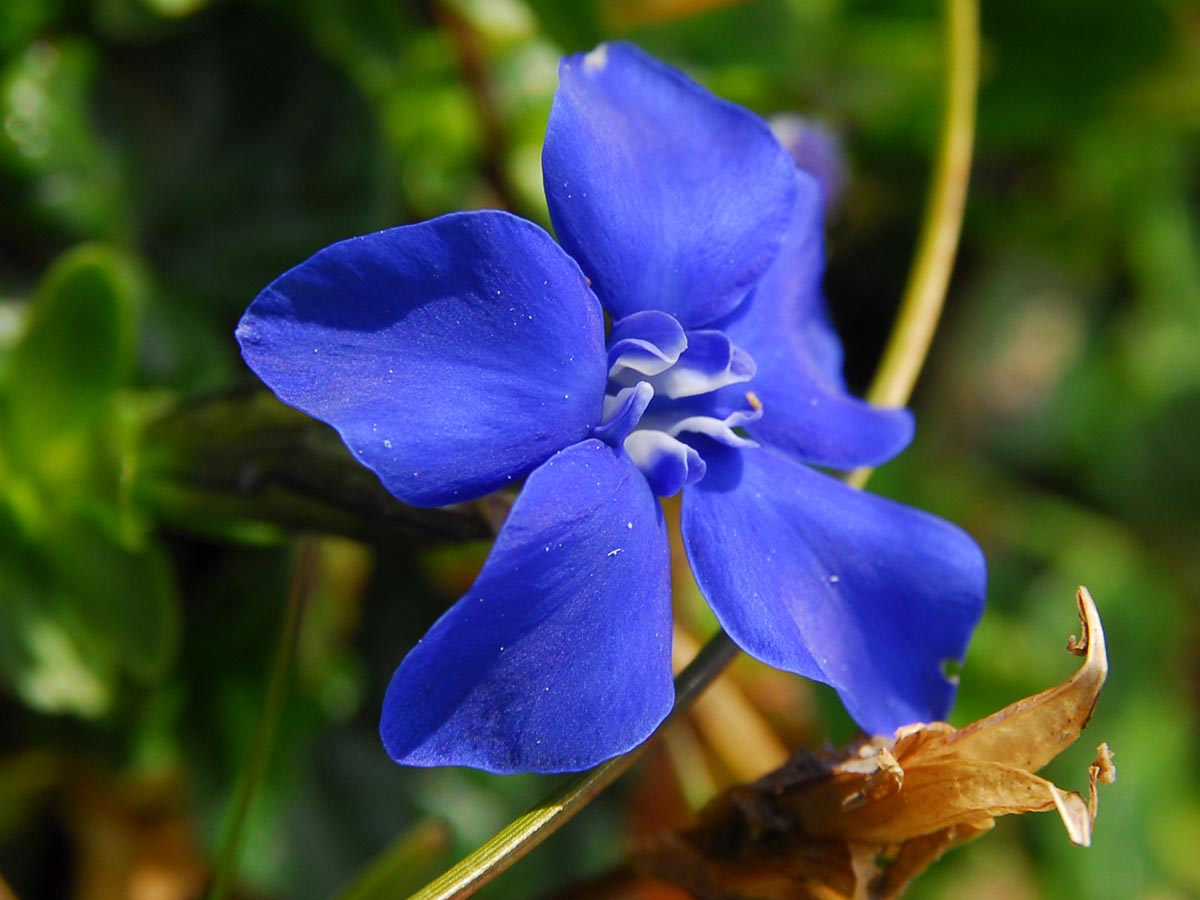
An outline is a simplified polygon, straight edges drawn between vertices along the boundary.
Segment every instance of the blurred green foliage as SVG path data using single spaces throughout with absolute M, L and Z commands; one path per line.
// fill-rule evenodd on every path
M 421 879 L 490 835 L 549 787 L 547 779 L 394 768 L 374 737 L 379 698 L 398 659 L 467 583 L 481 558 L 486 509 L 416 515 L 394 503 L 343 455 L 331 434 L 254 393 L 231 336 L 239 312 L 268 280 L 332 240 L 461 208 L 502 205 L 546 224 L 538 154 L 560 55 L 612 38 L 633 39 L 731 99 L 764 113 L 802 111 L 841 131 L 853 176 L 843 210 L 831 224 L 828 293 L 847 347 L 850 381 L 864 386 L 886 335 L 915 242 L 939 111 L 940 20 L 930 0 L 779 0 L 694 4 L 623 0 L 4 0 L 0 15 L 0 874 L 21 897 L 98 897 L 117 845 L 175 872 L 177 896 L 197 895 L 255 721 L 291 569 L 290 533 L 316 529 L 354 538 L 323 541 L 278 751 L 253 817 L 242 875 L 249 896 L 330 897 L 390 846 L 376 874 Z M 918 883 L 912 897 L 1181 898 L 1200 895 L 1200 656 L 1200 179 L 1200 5 L 1181 0 L 984 3 L 984 65 L 976 165 L 964 239 L 945 324 L 916 398 L 918 442 L 871 486 L 964 524 L 984 545 L 991 567 L 990 605 L 961 678 L 960 724 L 1060 680 L 1073 666 L 1059 646 L 1074 626 L 1073 586 L 1090 586 L 1107 625 L 1113 674 L 1085 740 L 1113 744 L 1121 780 L 1103 794 L 1094 850 L 1072 848 L 1051 815 L 1001 822 L 995 834 L 949 856 Z M 645 821 L 644 808 L 665 768 L 654 759 L 485 894 L 520 899 L 609 867 Z M 846 728 L 826 693 L 792 691 L 792 730 L 817 740 Z M 1092 747 L 1076 746 L 1049 770 L 1060 785 L 1081 787 Z

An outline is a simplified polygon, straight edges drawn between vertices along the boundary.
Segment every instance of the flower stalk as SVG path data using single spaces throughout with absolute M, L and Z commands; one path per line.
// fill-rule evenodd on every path
M 894 330 L 868 396 L 875 403 L 900 407 L 907 402 L 924 361 L 940 316 L 959 239 L 966 196 L 974 129 L 979 53 L 978 9 L 976 0 L 945 0 L 947 71 L 944 121 L 920 242 Z M 412 895 L 411 900 L 449 900 L 471 896 L 546 839 L 636 762 L 648 745 L 644 744 L 573 778 L 429 885 Z M 676 703 L 664 726 L 686 710 L 737 654 L 736 647 L 724 633 L 717 633 L 675 680 Z M 870 469 L 858 469 L 848 479 L 858 487 L 866 482 Z
M 931 181 L 917 250 L 896 321 L 866 398 L 881 406 L 904 406 L 910 397 L 926 357 L 942 311 L 957 250 L 966 202 L 973 150 L 979 65 L 979 14 L 976 0 L 945 0 L 948 74 L 944 89 L 945 106 L 934 173 Z M 855 481 L 866 481 L 866 474 L 856 476 Z
M 245 837 L 246 827 L 253 804 L 266 774 L 283 709 L 286 703 L 289 681 L 296 650 L 305 602 L 311 591 L 319 554 L 318 543 L 311 538 L 300 542 L 294 567 L 278 643 L 274 655 L 265 696 L 250 743 L 221 841 L 208 896 L 209 900 L 225 900 L 235 880 Z
M 562 826 L 633 765 L 650 745 L 645 741 L 633 750 L 574 777 L 536 806 L 508 825 L 470 855 L 427 886 L 413 894 L 409 900 L 449 900 L 468 897 L 493 880 Z M 737 648 L 726 635 L 719 633 L 704 646 L 696 657 L 676 678 L 677 703 L 662 727 L 683 713 L 736 656 Z

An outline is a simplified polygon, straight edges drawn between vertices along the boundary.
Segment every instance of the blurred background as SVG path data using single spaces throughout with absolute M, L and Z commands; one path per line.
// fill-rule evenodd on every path
M 171 900 L 202 896 L 264 695 L 291 582 L 304 614 L 277 745 L 250 819 L 236 897 L 333 897 L 387 851 L 391 897 L 418 886 L 500 828 L 556 783 L 552 778 L 399 769 L 387 760 L 375 735 L 382 692 L 400 657 L 474 578 L 502 502 L 419 513 L 392 503 L 324 428 L 276 405 L 242 367 L 231 332 L 246 303 L 273 277 L 335 239 L 465 208 L 503 206 L 547 225 L 538 156 L 560 56 L 615 38 L 633 40 L 724 96 L 766 115 L 802 114 L 837 134 L 845 151 L 845 190 L 830 216 L 828 296 L 846 346 L 850 383 L 864 388 L 885 340 L 914 250 L 941 110 L 941 7 L 930 0 L 2 0 L 0 33 L 0 897 Z M 1200 895 L 1200 279 L 1200 4 L 1180 0 L 985 2 L 977 151 L 962 247 L 942 328 L 912 404 L 920 425 L 914 447 L 875 476 L 871 488 L 957 521 L 983 544 L 991 569 L 989 606 L 963 669 L 956 725 L 1063 680 L 1077 665 L 1062 644 L 1078 628 L 1072 592 L 1088 584 L 1106 621 L 1112 674 L 1090 729 L 1047 772 L 1062 787 L 1081 789 L 1098 741 L 1112 744 L 1121 778 L 1103 793 L 1093 849 L 1071 847 L 1054 813 L 1001 820 L 992 835 L 946 856 L 910 892 L 916 898 L 1186 898 Z M 480 896 L 534 898 L 603 872 L 659 829 L 679 825 L 719 788 L 760 773 L 780 748 L 846 741 L 854 730 L 829 692 L 741 659 L 715 712 L 678 724 L 617 787 Z M 680 640 L 701 639 L 714 627 L 688 585 L 679 584 Z M 736 715 L 763 740 L 719 739 Z

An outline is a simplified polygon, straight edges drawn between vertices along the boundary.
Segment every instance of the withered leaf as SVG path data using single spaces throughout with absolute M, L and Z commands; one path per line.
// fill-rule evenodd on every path
M 1085 661 L 1069 680 L 958 730 L 943 722 L 907 726 L 891 737 L 878 736 L 858 743 L 840 755 L 800 752 L 780 769 L 752 784 L 733 788 L 705 807 L 695 828 L 661 840 L 637 860 L 642 870 L 678 885 L 702 900 L 885 900 L 899 896 L 907 885 L 950 847 L 974 839 L 992 828 L 997 816 L 1057 809 L 1072 842 L 1087 847 L 1095 818 L 1097 783 L 1116 780 L 1108 747 L 1102 743 L 1089 772 L 1089 798 L 1063 790 L 1034 773 L 1076 740 L 1089 720 L 1107 675 L 1107 655 L 1098 610 L 1085 587 L 1076 592 L 1083 633 L 1067 647 Z

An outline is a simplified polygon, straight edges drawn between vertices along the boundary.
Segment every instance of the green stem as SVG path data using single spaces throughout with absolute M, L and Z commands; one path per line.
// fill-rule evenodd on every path
M 906 405 L 925 360 L 940 317 L 956 255 L 967 196 L 973 145 L 979 57 L 978 7 L 975 0 L 946 0 L 946 49 L 949 67 L 944 96 L 945 112 L 916 255 L 891 335 L 866 398 L 875 404 L 894 407 Z
M 894 326 L 866 399 L 880 406 L 899 407 L 907 404 L 927 356 L 942 311 L 958 247 L 967 196 L 973 150 L 980 49 L 978 0 L 944 0 L 946 53 L 949 73 L 944 90 L 945 107 L 934 172 L 929 189 L 917 250 Z M 846 481 L 859 489 L 869 480 L 872 469 L 862 468 L 848 474 Z
M 945 0 L 948 74 L 945 96 L 946 110 L 925 218 L 913 267 L 893 333 L 868 396 L 874 403 L 896 406 L 906 404 L 925 359 L 939 319 L 960 234 L 970 168 L 978 74 L 979 44 L 977 0 Z M 448 900 L 470 896 L 543 841 L 635 763 L 645 750 L 645 744 L 574 778 L 429 885 L 411 896 L 410 900 Z M 719 632 L 676 679 L 676 703 L 668 722 L 685 711 L 736 655 L 736 649 L 727 636 Z M 859 470 L 849 478 L 859 486 L 869 478 L 870 470 Z
M 286 701 L 289 678 L 296 649 L 303 608 L 312 584 L 318 553 L 318 545 L 315 540 L 307 539 L 300 542 L 291 580 L 285 612 L 264 698 L 225 827 L 208 896 L 209 900 L 224 900 L 234 882 L 240 860 L 247 822 L 252 805 L 266 773 L 282 711 Z

